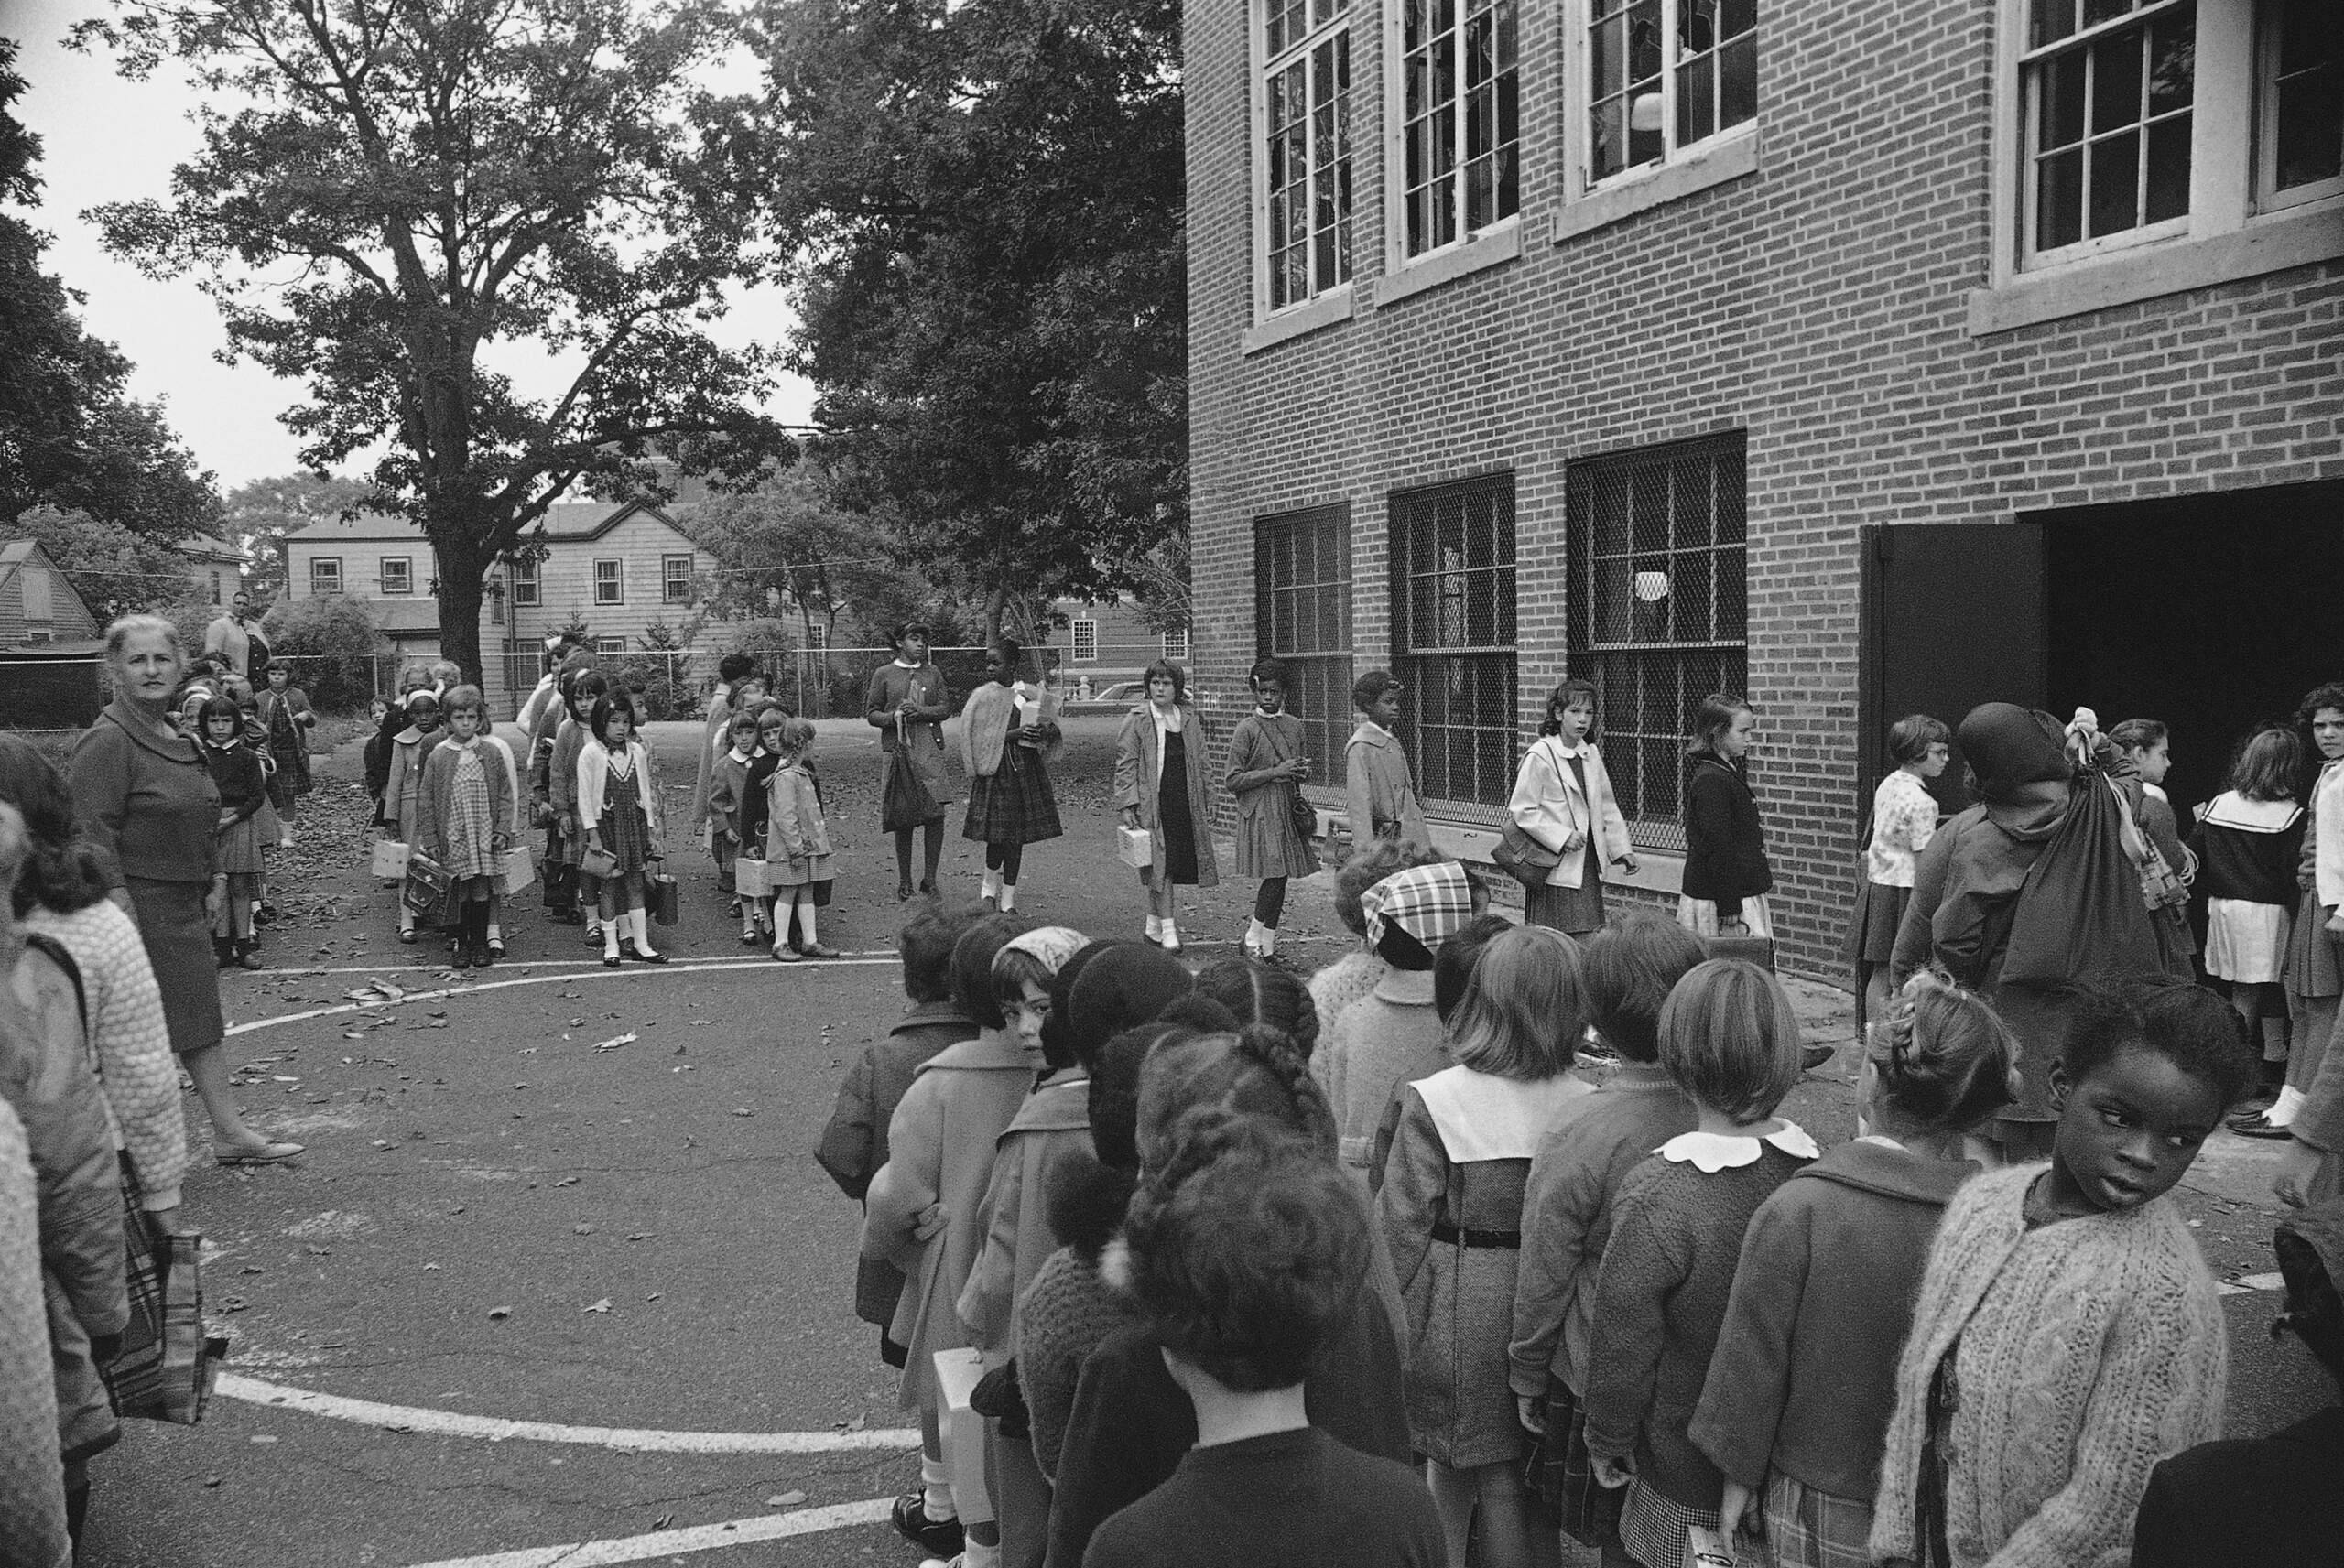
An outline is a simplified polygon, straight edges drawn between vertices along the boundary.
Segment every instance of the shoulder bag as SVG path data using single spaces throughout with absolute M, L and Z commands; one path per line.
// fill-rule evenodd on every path
M 1492 852 L 1492 860 L 1503 871 L 1529 888 L 1545 885 L 1547 876 L 1562 860 L 1564 852 L 1547 848 L 1521 827 L 1509 809 L 1501 826 L 1500 840 Z M 1542 741 L 1533 751 L 1545 744 Z

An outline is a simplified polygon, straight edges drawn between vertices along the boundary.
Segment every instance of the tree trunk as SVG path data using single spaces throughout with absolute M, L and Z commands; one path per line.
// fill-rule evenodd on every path
M 985 643 L 988 647 L 998 643 L 1004 633 L 1003 624 L 1006 607 L 1007 592 L 1005 586 L 997 583 L 988 590 L 985 600 L 984 616 Z
M 451 567 L 443 552 L 439 602 L 442 657 L 454 661 L 461 668 L 465 682 L 488 689 L 483 682 L 480 634 L 483 584 L 478 573 Z

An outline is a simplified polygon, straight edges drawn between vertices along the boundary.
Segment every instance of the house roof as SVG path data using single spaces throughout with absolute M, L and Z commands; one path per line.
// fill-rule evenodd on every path
M 38 541 L 27 538 L 0 541 L 0 567 L 13 567 L 24 564 L 39 547 Z
M 683 535 L 673 516 L 661 507 L 644 502 L 617 503 L 593 501 L 555 503 L 547 510 L 541 524 L 548 543 L 588 542 L 602 536 L 629 517 L 641 513 Z M 288 535 L 288 543 L 425 543 L 422 528 L 407 518 L 380 513 L 363 512 L 346 520 L 336 515 Z
M 247 566 L 254 559 L 251 554 L 228 542 L 209 535 L 198 534 L 189 536 L 173 546 L 176 552 L 192 560 L 209 560 Z

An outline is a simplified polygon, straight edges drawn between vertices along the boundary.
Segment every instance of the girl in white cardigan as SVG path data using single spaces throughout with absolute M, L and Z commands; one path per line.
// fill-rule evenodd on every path
M 650 947 L 646 907 L 651 863 L 662 859 L 658 792 L 646 749 L 634 736 L 637 714 L 632 698 L 622 690 L 598 699 L 590 723 L 593 738 L 581 749 L 577 767 L 577 818 L 589 855 L 607 854 L 613 862 L 599 880 L 598 897 L 604 942 L 603 965 L 615 968 L 621 961 L 621 925 L 632 938 L 633 956 L 646 963 L 664 964 L 667 957 Z
M 1515 823 L 1536 841 L 1562 856 L 1542 884 L 1525 890 L 1525 917 L 1528 923 L 1571 934 L 1592 932 L 1605 925 L 1601 871 L 1605 861 L 1617 862 L 1633 876 L 1639 865 L 1601 753 L 1589 738 L 1597 720 L 1596 691 L 1586 680 L 1566 679 L 1556 686 L 1547 699 L 1539 739 L 1524 757 L 1508 806 Z

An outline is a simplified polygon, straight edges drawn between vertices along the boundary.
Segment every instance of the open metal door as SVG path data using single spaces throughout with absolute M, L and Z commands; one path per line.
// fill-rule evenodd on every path
M 1857 821 L 1867 818 L 1872 792 L 1887 769 L 1887 727 L 1909 713 L 1926 712 L 1954 727 L 1977 704 L 1996 699 L 2041 708 L 2046 700 L 2049 634 L 2044 526 L 2037 523 L 1872 525 L 1861 529 L 1861 631 L 1860 651 Z M 1958 745 L 1953 762 L 1931 788 L 1945 810 L 1957 811 L 1969 805 Z

